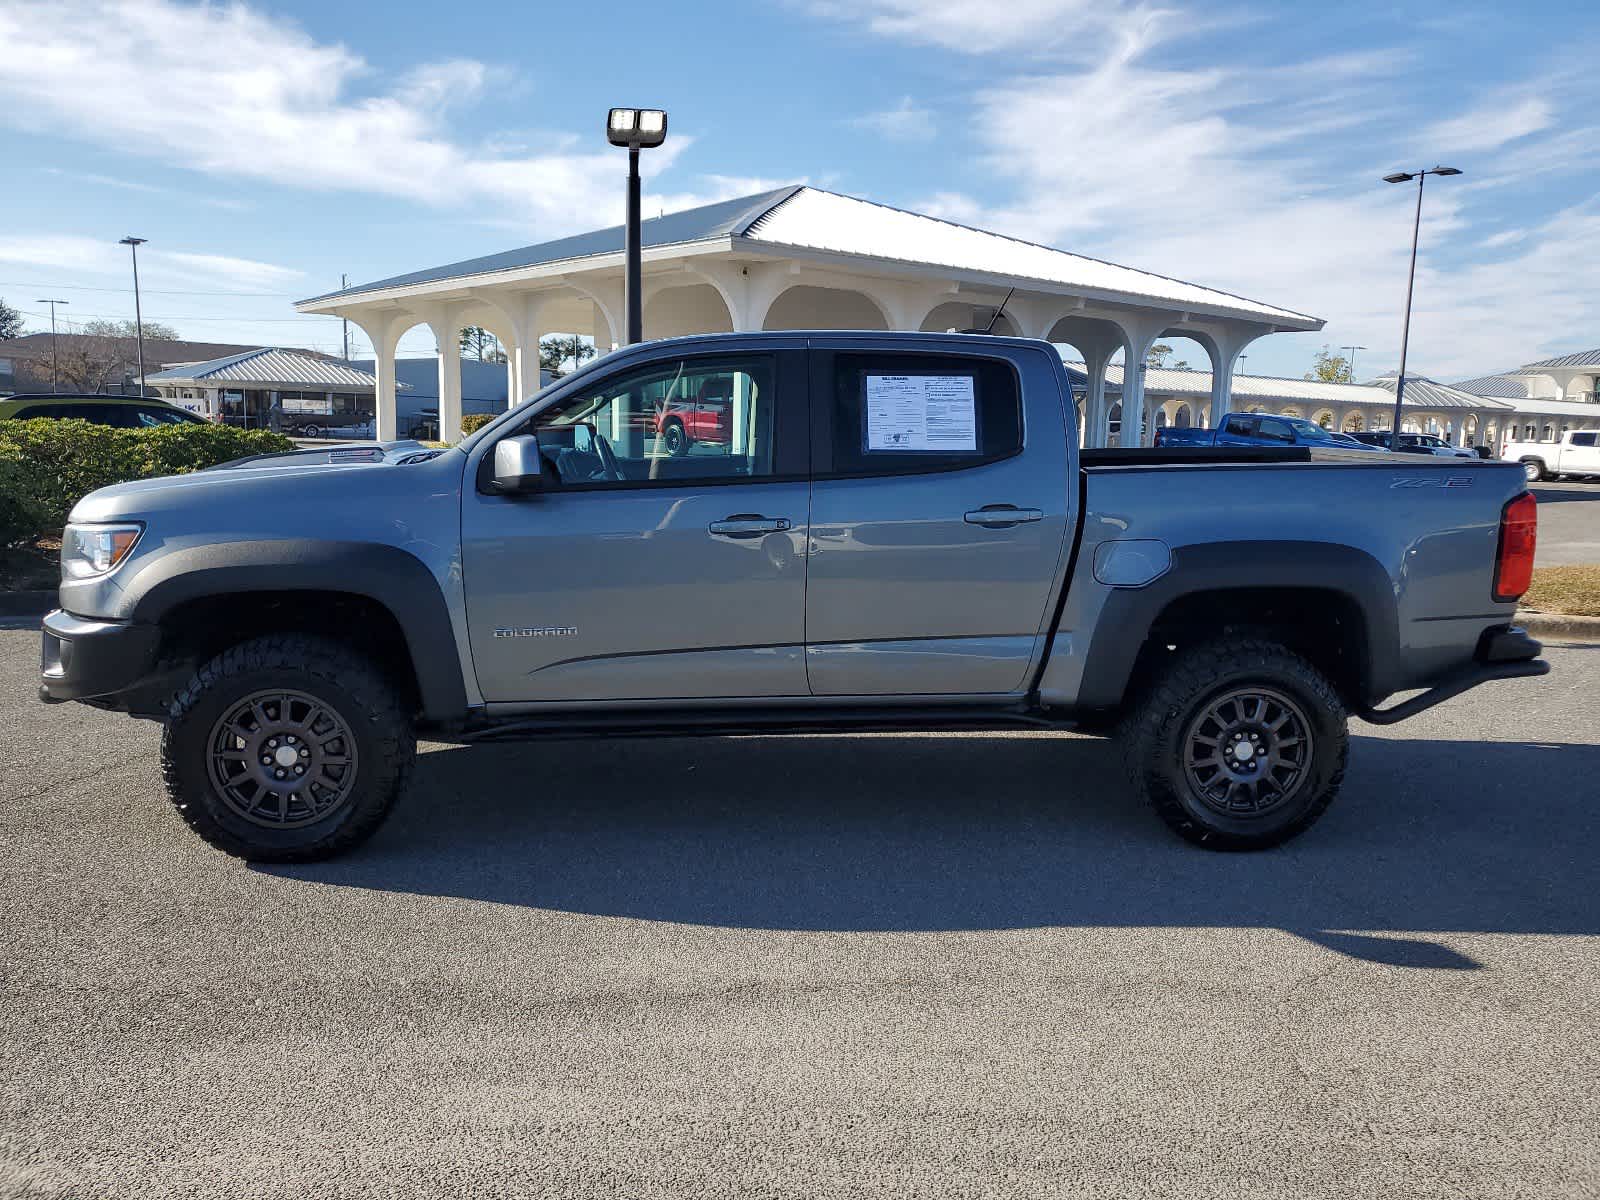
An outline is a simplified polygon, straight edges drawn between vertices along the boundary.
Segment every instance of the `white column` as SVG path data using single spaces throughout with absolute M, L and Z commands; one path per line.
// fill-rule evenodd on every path
M 1174 323 L 1174 317 L 1151 318 L 1123 321 L 1125 358 L 1122 391 L 1122 446 L 1141 446 L 1150 443 L 1153 424 L 1152 414 L 1147 411 L 1144 388 L 1145 356 L 1161 335 L 1162 331 Z
M 1084 404 L 1084 416 L 1085 426 L 1083 444 L 1091 448 L 1103 448 L 1107 445 L 1109 408 L 1106 398 L 1105 374 L 1107 365 L 1116 348 L 1109 342 L 1093 347 L 1084 347 L 1087 387 Z
M 376 384 L 374 400 L 375 414 L 375 436 L 380 441 L 394 440 L 397 436 L 397 415 L 395 361 L 399 338 L 414 320 L 408 313 L 380 311 L 368 314 L 353 314 L 349 317 L 363 330 L 373 348 Z
M 460 424 L 462 412 L 459 329 L 452 319 L 439 324 L 430 323 L 438 344 L 439 384 L 439 437 L 443 442 L 452 443 L 461 438 Z

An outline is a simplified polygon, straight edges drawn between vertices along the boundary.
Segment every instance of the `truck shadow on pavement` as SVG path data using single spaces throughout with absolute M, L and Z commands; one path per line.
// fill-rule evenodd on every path
M 412 790 L 372 844 L 345 859 L 271 871 L 310 882 L 650 920 L 775 930 L 930 931 L 1066 926 L 1270 927 L 1292 931 L 1342 954 L 1394 965 L 1470 969 L 1478 964 L 1435 941 L 1386 935 L 1408 931 L 1600 934 L 1600 816 L 1595 802 L 1600 746 L 1354 738 L 1345 790 L 1319 825 L 1291 845 L 1256 854 L 1216 854 L 1179 842 L 1129 795 L 1113 744 L 1080 738 L 880 735 L 855 737 L 626 739 L 436 749 L 420 756 Z

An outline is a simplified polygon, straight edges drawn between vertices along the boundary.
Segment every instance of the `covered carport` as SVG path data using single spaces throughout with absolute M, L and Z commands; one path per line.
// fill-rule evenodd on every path
M 646 338 L 706 332 L 793 329 L 943 330 L 987 326 L 1003 304 L 994 331 L 1046 339 L 1075 349 L 1088 368 L 1082 421 L 1087 445 L 1104 446 L 1107 437 L 1106 368 L 1120 351 L 1124 362 L 1143 364 L 1150 347 L 1164 337 L 1188 337 L 1203 346 L 1211 361 L 1213 419 L 1230 409 L 1234 365 L 1245 346 L 1270 332 L 1320 330 L 1321 319 L 1181 281 L 807 186 L 793 186 L 658 217 L 643 223 L 643 319 Z M 355 286 L 296 304 L 298 312 L 346 317 L 367 333 L 376 354 L 378 437 L 395 437 L 394 362 L 399 339 L 418 324 L 430 327 L 439 347 L 441 436 L 458 437 L 460 416 L 459 329 L 478 325 L 494 333 L 506 349 L 512 398 L 525 399 L 538 391 L 538 340 L 549 333 L 589 335 L 603 352 L 620 344 L 624 328 L 623 232 L 620 226 Z M 1155 423 L 1154 404 L 1145 401 L 1142 368 L 1122 384 L 1122 411 L 1143 414 L 1137 427 L 1146 442 Z

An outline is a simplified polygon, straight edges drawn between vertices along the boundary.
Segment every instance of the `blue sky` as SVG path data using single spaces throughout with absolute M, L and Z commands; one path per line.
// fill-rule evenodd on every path
M 38 297 L 68 298 L 67 316 L 132 316 L 123 233 L 144 235 L 145 314 L 197 339 L 336 347 L 338 323 L 293 315 L 291 300 L 363 281 L 612 223 L 620 217 L 623 160 L 601 137 L 609 103 L 659 104 L 672 112 L 670 145 L 647 158 L 647 208 L 675 208 L 800 180 L 1229 290 L 1328 318 L 1323 335 L 1274 335 L 1250 349 L 1249 372 L 1300 375 L 1320 345 L 1362 344 L 1361 374 L 1396 364 L 1412 192 L 1379 182 L 1385 172 L 1447 161 L 1467 174 L 1429 186 L 1412 347 L 1412 370 L 1454 380 L 1600 342 L 1600 7 L 1592 4 L 1239 4 L 1178 0 L 1120 4 L 1103 0 L 783 0 L 770 4 L 410 4 L 405 0 L 196 6 L 167 0 L 0 0 L 0 294 L 40 327 Z M 432 340 L 416 329 L 403 349 L 428 353 Z

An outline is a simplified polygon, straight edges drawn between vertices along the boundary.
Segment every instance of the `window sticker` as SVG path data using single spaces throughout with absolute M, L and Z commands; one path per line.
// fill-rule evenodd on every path
M 922 452 L 975 452 L 979 450 L 977 428 L 974 377 L 970 375 L 866 375 L 864 450 L 868 452 L 899 451 Z

